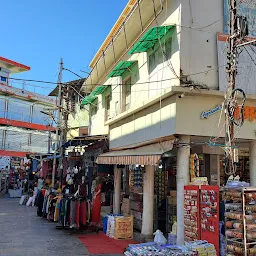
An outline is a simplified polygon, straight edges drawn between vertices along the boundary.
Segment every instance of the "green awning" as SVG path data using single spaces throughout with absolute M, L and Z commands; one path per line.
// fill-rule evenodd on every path
M 103 93 L 106 89 L 108 86 L 101 85 L 101 86 L 96 87 L 96 89 L 92 92 L 91 92 L 90 96 L 96 96 Z
M 154 27 L 148 30 L 142 37 L 133 47 L 129 52 L 129 54 L 144 52 L 145 52 L 150 49 L 160 40 L 174 27 L 176 26 L 172 25 L 170 26 L 166 26 Z
M 85 97 L 81 102 L 81 106 L 87 105 L 92 103 L 97 97 L 98 96 L 93 96 L 89 95 Z
M 97 97 L 97 95 L 99 95 L 103 93 L 108 87 L 108 86 L 101 85 L 101 86 L 96 87 L 96 89 L 87 96 L 81 101 L 81 106 L 87 105 L 92 103 Z
M 118 64 L 108 76 L 108 78 L 113 77 L 123 76 L 122 75 L 123 73 L 136 62 L 138 61 L 122 61 L 118 63 Z

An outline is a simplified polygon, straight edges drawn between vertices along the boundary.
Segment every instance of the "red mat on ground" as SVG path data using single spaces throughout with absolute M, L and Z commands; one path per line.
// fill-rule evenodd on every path
M 123 254 L 125 249 L 126 248 L 127 248 L 129 244 L 136 244 L 137 242 L 133 240 L 116 240 L 108 237 L 102 232 L 101 232 L 97 234 L 93 234 L 77 236 L 83 244 L 88 250 L 90 254 Z

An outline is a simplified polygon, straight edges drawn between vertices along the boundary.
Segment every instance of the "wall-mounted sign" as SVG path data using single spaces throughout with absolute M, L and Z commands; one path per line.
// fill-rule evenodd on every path
M 248 121 L 253 122 L 256 118 L 256 107 L 245 106 L 244 109 L 243 113 L 244 115 L 244 120 L 250 120 Z M 235 119 L 238 119 L 239 117 L 239 109 L 238 107 L 235 111 L 234 116 Z
M 253 122 L 256 118 L 256 107 L 246 106 L 245 106 L 243 111 L 244 119 L 245 120 L 249 120 L 247 121 Z M 202 119 L 206 119 L 210 116 L 222 110 L 222 105 L 219 105 L 214 108 L 207 111 L 202 112 L 201 117 Z M 234 113 L 234 117 L 235 119 L 239 119 L 240 115 L 240 110 L 241 109 L 237 108 Z
M 212 109 L 207 111 L 205 111 L 201 114 L 201 118 L 204 119 L 206 119 L 210 116 L 220 111 L 221 111 L 222 107 L 221 103 L 220 105 L 219 105 Z

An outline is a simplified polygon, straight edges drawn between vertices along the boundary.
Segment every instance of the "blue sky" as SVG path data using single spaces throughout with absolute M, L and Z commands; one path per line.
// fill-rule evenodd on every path
M 129 0 L 111 0 L 105 1 L 101 0 L 97 1 L 93 0 L 45 0 L 41 1 L 29 0 L 17 1 L 3 1 L 1 8 L 1 38 L 0 42 L 1 56 L 21 63 L 31 67 L 30 71 L 15 75 L 12 77 L 50 81 L 57 81 L 57 76 L 60 59 L 62 57 L 66 68 L 70 69 L 82 76 L 86 76 L 80 70 L 90 71 L 89 64 L 95 54 Z M 25 89 L 44 94 L 48 93 L 55 85 L 42 84 L 38 84 L 31 82 L 26 82 Z M 78 78 L 64 70 L 63 77 L 64 81 L 74 80 Z M 11 85 L 21 88 L 23 83 L 19 81 Z M 45 87 L 43 88 L 29 86 L 28 84 Z

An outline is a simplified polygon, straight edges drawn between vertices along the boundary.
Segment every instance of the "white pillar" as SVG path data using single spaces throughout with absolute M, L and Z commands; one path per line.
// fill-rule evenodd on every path
M 180 144 L 177 153 L 177 174 L 176 178 L 177 190 L 177 244 L 180 245 L 184 244 L 184 185 L 188 185 L 189 181 L 189 170 L 190 148 L 190 136 L 184 135 L 180 135 L 179 139 Z
M 256 142 L 255 140 L 251 142 L 250 141 L 249 155 L 250 153 L 249 157 L 249 161 L 250 177 L 250 182 L 251 186 L 252 186 L 256 187 Z
M 153 231 L 154 211 L 154 166 L 150 166 L 149 165 L 145 166 L 145 172 L 143 176 L 143 206 L 142 227 L 142 232 L 141 230 L 142 235 L 148 236 L 152 236 L 153 235 Z
M 121 169 L 118 169 L 116 165 L 114 168 L 114 196 L 113 213 L 116 214 L 120 214 L 120 210 L 121 188 Z

